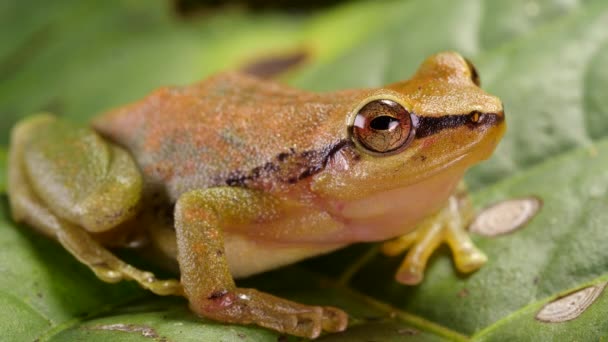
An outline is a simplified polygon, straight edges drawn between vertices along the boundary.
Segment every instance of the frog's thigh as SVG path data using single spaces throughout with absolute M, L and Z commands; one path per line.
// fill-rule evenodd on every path
M 53 209 L 57 204 L 51 205 L 49 201 L 63 202 L 60 206 L 75 199 L 53 198 L 51 191 L 56 189 L 58 196 L 65 195 L 66 191 L 58 188 L 66 184 L 92 193 L 96 190 L 87 189 L 89 184 L 77 182 L 89 180 L 94 176 L 77 174 L 76 170 L 91 171 L 77 162 L 88 157 L 77 155 L 78 149 L 68 146 L 64 149 L 70 152 L 69 158 L 57 159 L 56 162 L 63 165 L 48 165 L 51 161 L 47 160 L 39 165 L 24 156 L 37 150 L 44 156 L 44 147 L 37 144 L 45 140 L 39 138 L 45 136 L 49 137 L 61 132 L 70 137 L 70 132 L 63 131 L 64 127 L 56 127 L 57 120 L 49 115 L 39 115 L 20 122 L 12 131 L 9 159 L 9 182 L 8 189 L 13 219 L 25 222 L 58 241 L 80 261 L 89 267 L 104 281 L 115 282 L 125 279 L 134 279 L 144 287 L 160 294 L 181 294 L 181 285 L 175 280 L 156 280 L 153 274 L 136 269 L 116 257 L 90 236 L 79 224 L 92 218 L 72 221 L 71 216 L 75 214 L 72 208 L 70 213 L 58 213 Z M 55 181 L 44 181 L 54 177 L 53 173 L 62 170 L 74 177 L 72 183 L 56 182 L 57 179 L 69 181 L 64 175 L 56 175 Z M 31 170 L 37 167 L 42 168 L 46 166 L 50 167 L 33 173 L 38 175 L 46 170 L 50 173 L 34 180 Z M 109 210 L 99 209 L 101 215 L 97 218 L 104 219 L 108 212 L 117 208 L 115 207 Z M 47 185 L 50 189 L 42 196 L 37 189 Z M 87 141 L 59 141 L 58 143 L 86 144 Z M 130 206 L 131 200 L 116 198 L 115 202 L 126 203 Z M 83 212 L 94 218 L 91 207 Z M 98 204 L 100 205 L 113 200 L 111 196 Z M 86 132 L 80 132 L 81 136 L 86 140 L 87 136 Z M 89 225 L 98 228 L 107 223 Z M 85 153 L 93 153 L 97 152 L 84 148 Z M 91 184 L 92 188 L 98 185 L 97 192 L 103 185 Z M 110 166 L 110 174 L 116 167 Z M 105 194 L 113 194 L 111 189 Z M 61 150 L 61 145 L 55 147 Z M 76 161 L 75 165 L 69 163 Z M 118 162 L 124 157 L 119 157 Z
M 465 229 L 470 213 L 469 203 L 452 195 L 444 208 L 421 223 L 417 229 L 410 233 L 391 241 L 385 243 L 382 247 L 385 254 L 390 255 L 395 255 L 409 249 L 405 259 L 397 272 L 396 277 L 399 282 L 411 285 L 417 284 L 422 281 L 427 262 L 433 252 L 444 242 L 449 246 L 452 251 L 455 264 L 458 270 L 465 273 L 477 270 L 487 261 L 487 257 L 474 245 Z
M 113 228 L 136 214 L 141 199 L 142 177 L 135 162 L 125 150 L 105 140 L 89 128 L 76 126 L 47 115 L 39 115 L 24 120 L 17 125 L 13 131 L 11 147 L 21 163 L 20 169 L 29 186 L 41 201 L 54 213 L 63 219 L 82 227 L 91 232 L 102 232 Z
M 192 309 L 200 315 L 221 321 L 246 324 L 251 323 L 294 335 L 314 338 L 320 334 L 321 330 L 338 331 L 345 329 L 347 322 L 347 315 L 338 309 L 327 307 L 318 307 L 303 305 L 250 289 L 237 288 L 231 275 L 225 255 L 222 227 L 261 220 L 271 220 L 276 215 L 280 215 L 281 203 L 278 199 L 262 193 L 246 189 L 230 187 L 220 187 L 203 190 L 192 191 L 181 196 L 176 205 L 175 215 L 178 257 L 184 291 L 189 300 Z

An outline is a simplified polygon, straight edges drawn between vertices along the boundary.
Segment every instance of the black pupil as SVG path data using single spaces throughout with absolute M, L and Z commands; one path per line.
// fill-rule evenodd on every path
M 370 123 L 370 127 L 375 130 L 387 130 L 391 127 L 391 123 L 398 121 L 398 120 L 390 116 L 381 116 L 374 118 Z

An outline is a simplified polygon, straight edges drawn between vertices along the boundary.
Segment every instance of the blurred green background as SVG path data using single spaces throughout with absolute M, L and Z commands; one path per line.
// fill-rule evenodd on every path
M 10 127 L 22 116 L 45 110 L 70 120 L 84 123 L 95 114 L 134 100 L 165 84 L 188 84 L 220 70 L 235 69 L 259 73 L 305 89 L 319 91 L 380 85 L 409 77 L 426 56 L 442 50 L 457 50 L 476 64 L 485 90 L 502 98 L 506 109 L 508 131 L 493 158 L 469 171 L 467 180 L 477 207 L 515 196 L 536 195 L 545 201 L 542 211 L 525 229 L 497 238 L 474 237 L 491 258 L 488 265 L 470 277 L 454 273 L 447 250 L 432 259 L 426 281 L 418 287 L 405 287 L 391 280 L 400 260 L 378 256 L 373 246 L 361 245 L 245 281 L 247 286 L 259 287 L 303 302 L 342 306 L 353 316 L 353 326 L 345 333 L 322 337 L 326 341 L 481 340 L 596 340 L 608 337 L 608 295 L 603 294 L 575 320 L 559 323 L 543 323 L 533 318 L 540 308 L 560 295 L 608 281 L 608 96 L 608 3 L 604 0 L 535 0 L 493 1 L 489 0 L 321 1 L 213 1 L 117 0 L 105 1 L 30 0 L 0 2 L 0 173 L 6 172 L 5 157 Z M 101 283 L 58 246 L 12 223 L 4 197 L 0 220 L 0 328 L 6 341 L 124 340 L 129 341 L 277 341 L 278 334 L 260 328 L 222 325 L 193 317 L 182 300 L 155 297 L 129 284 L 109 285 Z M 363 265 L 349 282 L 339 282 L 339 275 L 356 263 Z M 106 329 L 117 323 L 131 328 L 126 331 Z M 148 328 L 154 332 L 151 337 L 141 333 Z

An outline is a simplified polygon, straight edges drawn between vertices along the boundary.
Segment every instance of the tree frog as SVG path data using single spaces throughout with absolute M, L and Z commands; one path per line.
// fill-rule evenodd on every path
M 236 287 L 234 280 L 359 242 L 390 241 L 383 247 L 389 255 L 410 249 L 395 278 L 404 284 L 420 283 L 427 259 L 442 241 L 450 245 L 458 270 L 471 273 L 487 260 L 473 244 L 465 231 L 466 207 L 453 195 L 466 169 L 491 155 L 506 128 L 501 100 L 480 90 L 477 73 L 471 64 L 456 52 L 441 52 L 425 60 L 411 79 L 376 88 L 313 93 L 238 73 L 222 73 L 190 86 L 160 88 L 141 100 L 96 117 L 90 127 L 80 127 L 44 113 L 21 120 L 12 130 L 9 160 L 9 191 L 12 216 L 56 240 L 105 282 L 133 280 L 156 294 L 184 296 L 197 315 L 223 322 L 258 325 L 297 336 L 315 338 L 323 332 L 344 331 L 348 314 L 337 308 L 304 305 L 252 289 Z M 180 272 L 180 279 L 159 279 L 151 273 L 131 266 L 111 253 L 110 248 L 124 246 L 152 249 L 162 260 L 175 260 Z

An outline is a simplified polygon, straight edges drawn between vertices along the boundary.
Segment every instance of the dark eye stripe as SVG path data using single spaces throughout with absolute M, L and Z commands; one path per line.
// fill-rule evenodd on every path
M 467 114 L 447 115 L 433 117 L 425 116 L 417 116 L 417 122 L 415 135 L 416 139 L 430 136 L 440 132 L 441 130 L 456 128 L 462 126 L 466 126 L 472 129 L 476 127 L 496 125 L 504 120 L 504 115 L 501 113 L 486 113 L 472 112 Z M 477 114 L 478 120 L 473 119 Z

